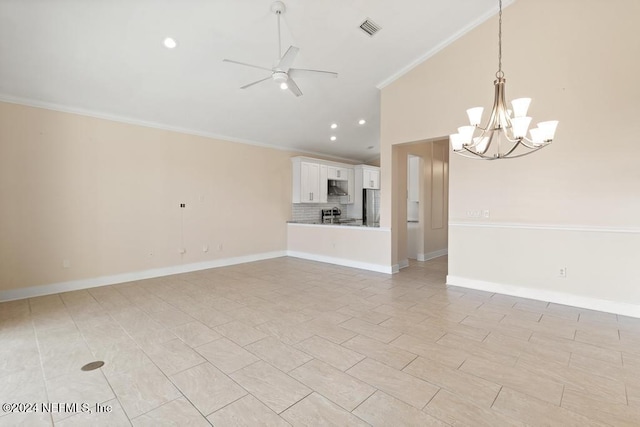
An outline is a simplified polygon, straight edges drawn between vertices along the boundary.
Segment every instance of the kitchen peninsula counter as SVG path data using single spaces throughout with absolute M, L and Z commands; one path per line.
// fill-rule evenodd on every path
M 373 227 L 363 226 L 361 222 L 358 226 L 351 222 L 332 224 L 324 224 L 319 221 L 289 221 L 287 224 L 288 256 L 323 262 L 390 274 L 398 269 L 391 264 L 391 229 L 384 227 Z

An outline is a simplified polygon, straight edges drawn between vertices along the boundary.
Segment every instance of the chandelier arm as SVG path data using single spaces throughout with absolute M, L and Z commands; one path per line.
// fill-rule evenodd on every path
M 517 140 L 514 144 L 513 147 L 511 147 L 509 151 L 508 151 L 503 155 L 499 157 L 506 158 L 510 155 L 510 154 L 516 150 L 516 149 L 522 142 L 521 140 Z
M 532 150 L 518 155 L 507 157 L 501 157 L 504 159 L 513 159 L 523 157 L 531 154 L 536 152 L 541 149 L 551 144 L 545 144 L 547 145 L 542 145 Z
M 496 158 L 490 156 L 486 156 L 480 153 L 472 151 L 468 147 L 464 146 L 463 145 L 463 149 L 470 153 L 475 157 L 465 155 L 460 152 L 456 152 L 459 154 L 464 156 L 465 157 L 475 159 L 476 159 L 492 160 Z
M 521 140 L 522 145 L 530 149 L 536 149 L 539 147 L 534 145 L 533 146 L 533 141 L 525 137 L 523 137 L 522 142 Z M 529 144 L 527 143 L 531 143 L 531 145 Z

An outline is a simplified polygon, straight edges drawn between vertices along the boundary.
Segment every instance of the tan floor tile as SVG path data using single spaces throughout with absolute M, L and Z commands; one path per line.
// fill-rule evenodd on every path
M 202 415 L 194 407 L 186 398 L 180 397 L 140 416 L 133 419 L 132 423 L 134 427 L 153 427 L 166 425 L 177 426 L 209 427 L 210 425 Z
M 408 374 L 367 358 L 348 370 L 347 374 L 351 375 L 419 409 L 421 409 L 435 394 L 440 388 Z
M 603 376 L 593 375 L 583 370 L 542 361 L 541 360 L 533 361 L 520 359 L 515 367 L 525 369 L 540 378 L 547 378 L 553 381 L 564 384 L 565 390 L 570 389 L 581 393 L 607 402 L 618 403 L 626 403 L 626 393 L 624 383 L 618 380 L 610 379 Z
M 186 367 L 207 355 L 228 373 L 257 362 L 259 358 L 211 329 L 229 323 L 227 335 L 250 347 L 282 342 L 262 349 L 261 356 L 283 370 L 295 368 L 313 356 L 338 370 L 352 372 L 375 357 L 385 362 L 370 370 L 371 381 L 398 393 L 405 374 L 420 382 L 420 376 L 442 387 L 422 411 L 457 425 L 479 425 L 493 417 L 495 425 L 512 425 L 512 419 L 487 407 L 489 397 L 481 398 L 482 378 L 523 394 L 528 405 L 511 402 L 505 408 L 521 422 L 561 425 L 576 421 L 562 411 L 549 410 L 544 402 L 560 404 L 573 412 L 616 425 L 635 425 L 640 402 L 640 319 L 445 285 L 447 256 L 427 262 L 415 262 L 395 276 L 285 257 L 277 259 L 182 274 L 0 304 L 0 400 L 47 401 L 44 374 L 54 396 L 69 388 L 73 381 L 57 380 L 76 373 L 86 359 L 106 361 L 101 371 L 110 382 L 128 415 L 141 416 L 181 396 L 146 354 L 151 354 L 168 372 Z M 296 400 L 288 395 L 291 384 L 312 391 L 276 369 L 268 366 L 260 393 L 282 395 L 281 400 Z M 210 415 L 226 414 L 242 425 L 243 404 L 262 412 L 267 408 L 254 397 L 247 395 Z M 402 364 L 392 356 L 397 352 L 421 356 L 405 368 L 417 377 L 392 369 Z M 87 423 L 82 414 L 55 414 L 60 424 Z M 362 341 L 373 345 L 366 358 L 344 344 L 353 339 L 349 346 Z M 21 414 L 0 414 L 0 425 L 19 425 Z M 300 409 L 316 400 L 328 403 L 327 397 L 316 394 L 295 406 Z M 47 413 L 44 420 L 33 418 L 26 425 L 50 425 L 52 417 Z M 286 422 L 268 408 L 259 419 L 270 416 L 278 425 Z M 245 333 L 253 330 L 273 338 L 256 341 Z M 207 354 L 188 353 L 191 346 Z M 277 378 L 275 392 L 267 387 Z M 356 409 L 366 408 L 367 400 Z M 390 410 L 376 407 L 373 412 Z M 508 400 L 502 395 L 499 405 Z
M 278 321 L 271 321 L 257 326 L 256 328 L 264 333 L 275 337 L 284 343 L 290 345 L 294 345 L 314 335 L 315 334 L 303 325 L 296 324 L 292 325 Z
M 331 341 L 336 344 L 340 344 L 357 335 L 355 332 L 341 327 L 330 321 L 321 319 L 315 319 L 302 324 L 309 331 L 316 335 Z
M 159 369 L 153 365 L 149 365 L 139 369 L 121 374 L 114 375 L 109 377 L 109 382 L 122 406 L 129 418 L 134 418 L 179 397 L 180 393 Z
M 343 346 L 360 353 L 396 369 L 401 370 L 417 357 L 417 355 L 401 349 L 396 346 L 389 345 L 373 339 L 359 335 L 344 343 Z
M 187 345 L 193 348 L 200 346 L 220 338 L 221 335 L 198 321 L 194 321 L 169 329 L 174 334 Z
M 239 386 L 226 375 L 209 363 L 204 363 L 175 375 L 170 377 L 173 382 L 183 393 L 196 408 L 203 414 L 207 415 L 246 395 L 246 391 Z
M 354 415 L 348 412 L 324 397 L 317 393 L 313 393 L 308 396 L 282 413 L 282 417 L 289 421 L 293 426 L 306 426 L 313 427 L 322 425 L 325 426 L 368 426 L 368 424 Z
M 51 414 L 39 412 L 14 412 L 0 416 L 0 427 L 14 427 L 18 426 L 23 427 L 44 427 L 53 426 Z
M 225 338 L 221 338 L 199 347 L 195 349 L 205 358 L 220 370 L 228 374 L 237 370 L 245 367 L 259 360 L 258 358 L 233 342 Z
M 272 337 L 268 337 L 248 345 L 245 349 L 282 371 L 287 372 L 311 360 L 311 356 L 281 342 L 276 338 Z
M 354 318 L 340 324 L 339 326 L 365 336 L 387 343 L 395 339 L 401 335 L 399 332 L 358 319 Z
M 535 373 L 525 369 L 507 366 L 484 359 L 471 357 L 458 369 L 497 384 L 512 388 L 519 391 L 546 401 L 556 405 L 560 404 L 563 388 L 563 384 L 545 377 L 541 377 Z
M 478 406 L 456 394 L 451 393 L 443 389 L 441 389 L 423 410 L 425 412 L 453 426 L 484 427 L 509 426 L 525 426 L 525 424 L 495 411 L 491 408 Z
M 191 316 L 202 323 L 211 328 L 228 322 L 234 319 L 228 315 L 213 309 L 207 308 L 205 309 L 200 309 L 191 313 L 190 312 Z
M 477 358 L 483 358 L 492 361 L 498 362 L 506 366 L 514 366 L 517 360 L 517 356 L 506 354 L 503 351 L 492 348 L 483 342 L 479 342 L 456 335 L 447 333 L 447 334 L 437 341 L 437 344 L 442 346 L 467 352 Z
M 262 426 L 267 427 L 286 427 L 290 425 L 260 401 L 251 395 L 248 395 L 217 411 L 206 418 L 215 426 L 244 427 Z
M 640 407 L 630 406 L 626 404 L 602 402 L 602 400 L 597 400 L 570 389 L 565 389 L 561 406 L 564 408 L 585 416 L 603 423 L 618 426 L 637 427 L 640 419 Z
M 147 348 L 145 351 L 151 360 L 167 375 L 172 375 L 202 363 L 205 362 L 205 359 L 179 339 L 176 339 L 168 342 Z
M 350 411 L 372 394 L 375 390 L 373 387 L 319 360 L 313 360 L 297 368 L 288 374 L 347 410 Z
M 330 365 L 342 371 L 347 370 L 361 360 L 366 356 L 329 341 L 320 337 L 314 336 L 296 345 L 297 348 Z
M 558 425 L 582 427 L 587 426 L 603 426 L 605 425 L 576 413 L 530 396 L 513 390 L 504 386 L 493 405 L 493 409 L 505 415 L 522 421 L 533 426 L 538 426 L 549 425 L 549 420 L 554 420 L 553 423 Z
M 47 386 L 48 398 L 50 402 L 72 403 L 73 402 L 85 402 L 90 404 L 101 403 L 111 400 L 115 397 L 111 388 L 107 382 L 102 372 L 98 369 L 90 372 L 78 371 L 78 372 L 57 377 L 51 380 L 47 380 Z M 66 412 L 55 412 L 51 415 L 55 421 L 67 418 L 74 414 Z
M 360 310 L 356 309 L 351 305 L 338 309 L 338 312 L 345 314 L 351 317 L 355 317 L 373 324 L 379 324 L 390 318 L 390 316 L 386 314 L 378 312 L 366 310 Z
M 280 413 L 312 392 L 311 390 L 291 377 L 287 375 L 263 361 L 261 361 L 233 373 L 231 377 L 244 388 L 260 400 L 276 413 Z
M 434 343 L 422 341 L 419 339 L 409 335 L 403 335 L 391 342 L 390 345 L 415 353 L 428 359 L 436 361 L 453 368 L 458 368 L 467 358 L 470 354 L 464 351 Z
M 571 340 L 574 338 L 576 329 L 575 325 L 559 323 L 555 324 L 549 324 L 541 322 L 525 320 L 520 318 L 507 315 L 500 323 L 506 325 L 528 329 L 535 333 L 540 333 L 552 336 Z
M 117 399 L 114 399 L 100 404 L 100 412 L 96 412 L 97 408 L 93 405 L 90 412 L 79 413 L 70 417 L 55 423 L 56 426 L 65 427 L 83 427 L 89 425 L 93 427 L 131 426 L 131 424 Z
M 233 321 L 214 327 L 214 330 L 239 345 L 243 347 L 249 344 L 262 339 L 267 336 L 262 332 L 239 321 Z
M 472 316 L 467 316 L 460 324 L 478 328 L 484 328 L 488 329 L 492 332 L 496 332 L 506 336 L 517 338 L 526 341 L 530 338 L 532 331 L 529 329 L 497 322 L 493 323 L 489 322 L 485 319 Z
M 484 408 L 489 408 L 500 390 L 501 386 L 497 384 L 456 369 L 453 369 L 421 357 L 419 357 L 409 364 L 403 371 L 449 391 L 455 394 L 464 395 L 466 399 Z
M 513 356 L 529 358 L 536 360 L 540 359 L 561 364 L 567 366 L 572 353 L 553 347 L 535 345 L 527 341 L 496 333 L 491 333 L 482 344 L 490 351 Z
M 395 398 L 377 390 L 373 395 L 357 408 L 352 413 L 373 426 L 445 426 L 446 424 L 438 419 Z

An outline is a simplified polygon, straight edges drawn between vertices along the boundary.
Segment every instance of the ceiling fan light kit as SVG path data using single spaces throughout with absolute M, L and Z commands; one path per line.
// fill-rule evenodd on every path
M 278 30 L 278 58 L 274 67 L 270 68 L 260 66 L 227 59 L 222 61 L 264 70 L 271 72 L 271 76 L 250 83 L 241 87 L 241 89 L 246 89 L 250 87 L 269 80 L 273 80 L 283 90 L 288 90 L 298 97 L 303 93 L 293 79 L 298 78 L 312 77 L 337 78 L 338 74 L 334 72 L 315 70 L 291 68 L 292 65 L 300 49 L 291 45 L 283 56 L 282 54 L 281 43 L 280 16 L 286 11 L 286 7 L 284 3 L 280 1 L 275 1 L 271 6 L 271 11 L 277 16 Z
M 458 128 L 458 133 L 450 135 L 450 141 L 453 151 L 464 157 L 476 159 L 491 160 L 522 157 L 535 152 L 551 144 L 553 140 L 558 121 L 547 121 L 538 123 L 536 128 L 529 130 L 530 138 L 526 137 L 532 118 L 527 116 L 527 111 L 532 98 L 519 98 L 512 101 L 512 109 L 508 109 L 505 99 L 505 80 L 502 68 L 502 0 L 499 0 L 499 27 L 498 38 L 499 42 L 498 69 L 494 83 L 495 91 L 494 102 L 489 119 L 485 127 L 480 126 L 482 118 L 483 107 L 475 107 L 467 110 L 467 114 L 470 124 Z M 519 146 L 527 150 L 516 151 Z

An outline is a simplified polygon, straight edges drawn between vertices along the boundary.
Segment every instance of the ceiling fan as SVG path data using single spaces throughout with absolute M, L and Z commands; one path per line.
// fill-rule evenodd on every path
M 275 1 L 271 7 L 271 11 L 276 14 L 278 23 L 278 59 L 274 68 L 269 68 L 245 63 L 228 59 L 222 61 L 265 70 L 271 72 L 270 76 L 242 86 L 241 89 L 246 89 L 250 87 L 269 80 L 276 82 L 282 90 L 288 89 L 297 97 L 301 96 L 302 92 L 294 80 L 294 78 L 303 77 L 314 77 L 337 78 L 338 74 L 334 72 L 315 70 L 292 68 L 291 67 L 300 49 L 291 45 L 283 56 L 282 54 L 281 43 L 280 17 L 286 10 L 284 3 L 280 1 Z

